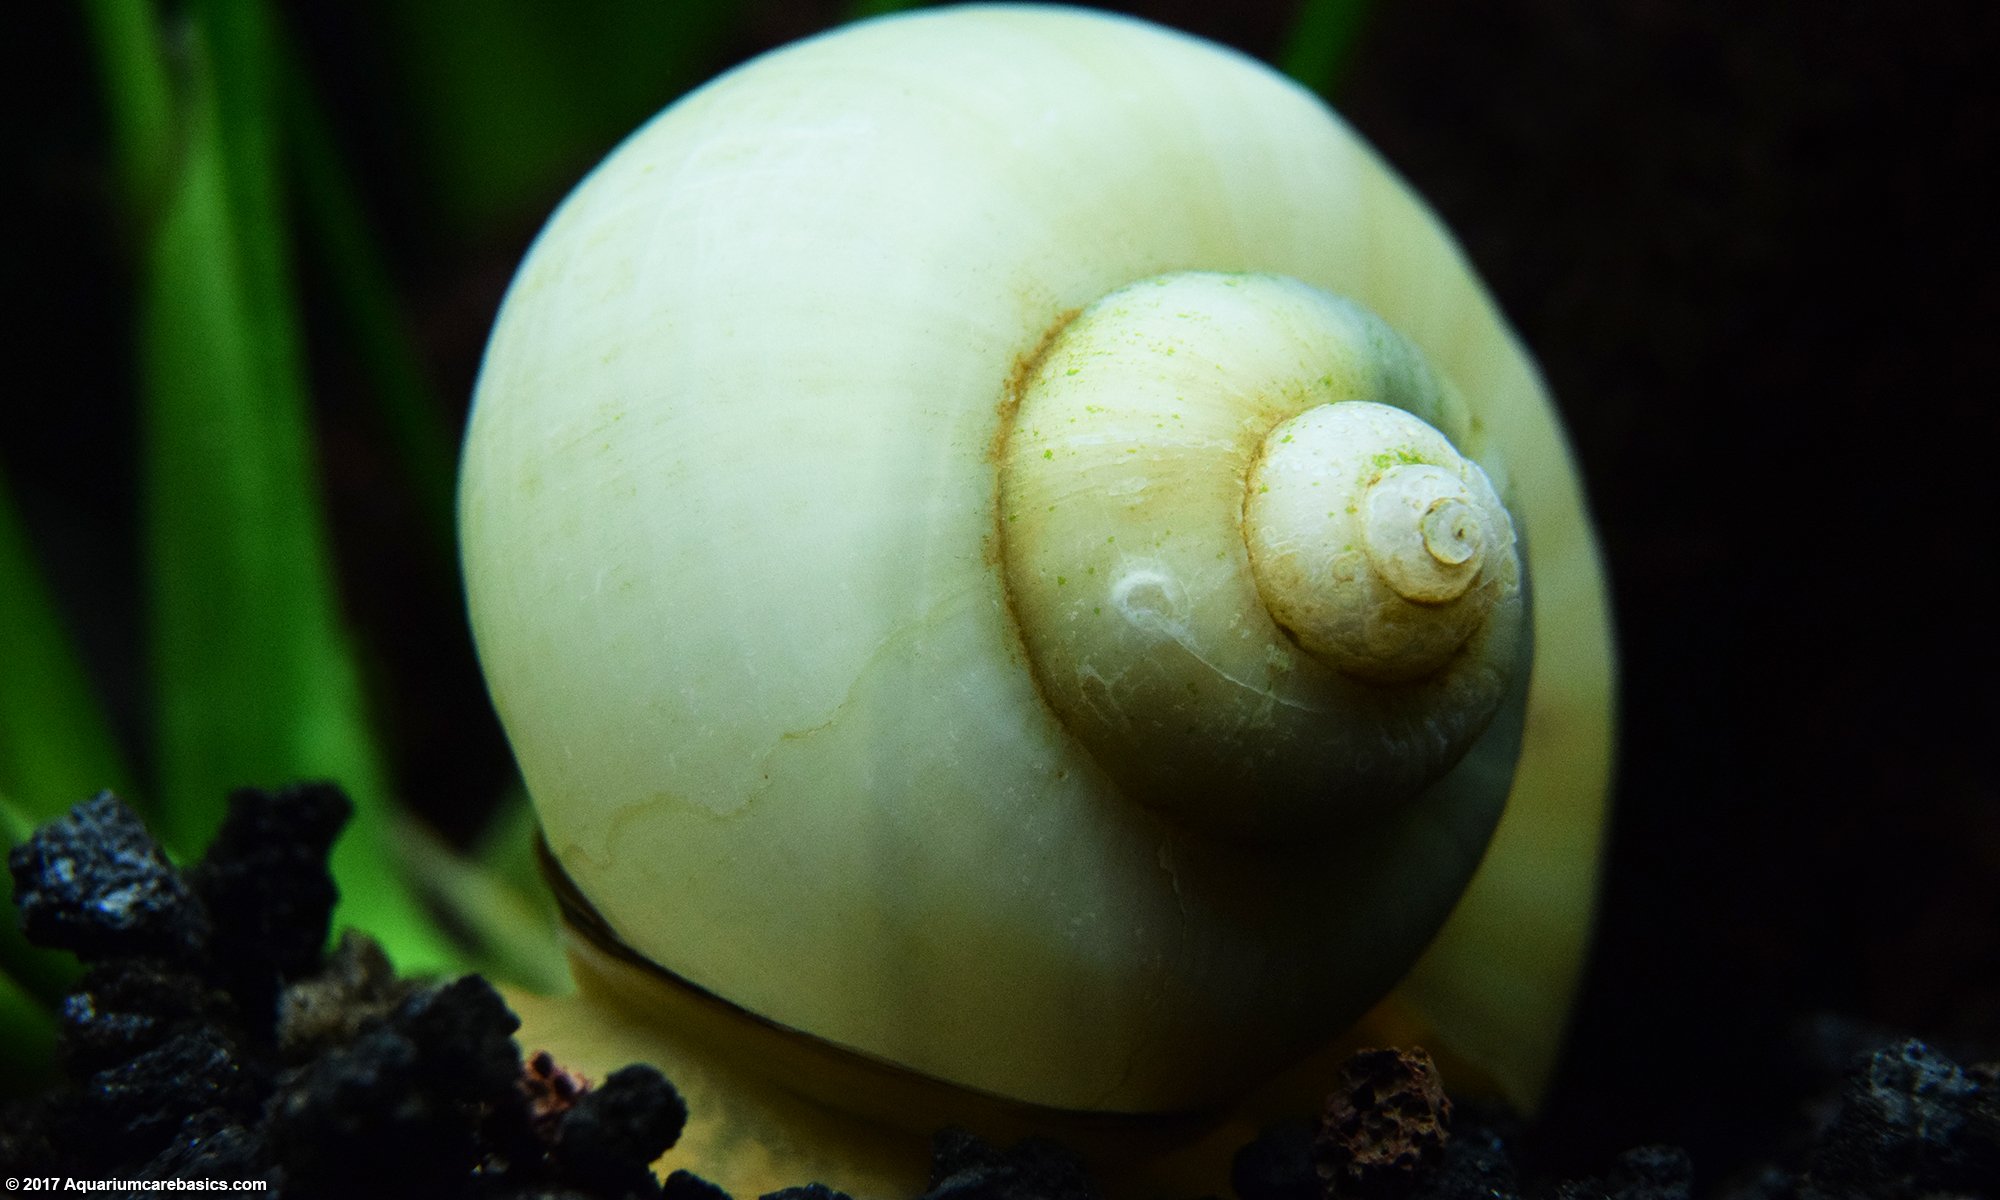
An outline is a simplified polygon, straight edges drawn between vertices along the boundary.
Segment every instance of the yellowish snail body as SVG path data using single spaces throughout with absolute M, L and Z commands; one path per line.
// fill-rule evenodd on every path
M 1218 1192 L 1228 1139 L 1325 1088 L 1325 1058 L 1354 1037 L 1424 1041 L 1456 1086 L 1487 1086 L 1532 1105 L 1553 1059 L 1587 934 L 1610 753 L 1611 644 L 1603 587 L 1577 478 L 1535 369 L 1432 214 L 1333 113 L 1267 69 L 1220 48 L 1125 18 L 1056 8 L 969 7 L 869 22 L 768 55 L 681 100 L 622 145 L 562 206 L 524 263 L 502 310 L 479 381 L 461 488 L 464 565 L 481 660 L 557 863 L 595 934 L 576 937 L 577 995 L 518 998 L 526 1040 L 587 1071 L 649 1057 L 687 1091 L 696 1123 L 673 1159 L 743 1195 L 816 1178 L 863 1196 L 921 1190 L 924 1131 L 950 1118 L 1006 1133 L 1049 1128 L 1084 1145 L 1118 1187 Z

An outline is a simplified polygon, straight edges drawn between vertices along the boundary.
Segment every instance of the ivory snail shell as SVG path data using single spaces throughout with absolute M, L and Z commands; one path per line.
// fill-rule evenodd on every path
M 1226 1109 L 1372 1012 L 1523 1101 L 1548 1071 L 1587 932 L 1610 751 L 1611 633 L 1582 492 L 1537 372 L 1439 222 L 1335 114 L 1278 75 L 1227 50 L 1130 19 L 1056 8 L 968 7 L 867 22 L 767 55 L 684 98 L 632 136 L 563 203 L 523 264 L 500 313 L 478 384 L 460 494 L 464 565 L 480 658 L 555 859 L 610 939 L 672 980 L 843 1057 L 1039 1110 L 1127 1113 Z

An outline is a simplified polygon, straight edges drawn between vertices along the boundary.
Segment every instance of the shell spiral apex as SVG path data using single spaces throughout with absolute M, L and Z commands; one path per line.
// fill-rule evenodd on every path
M 1567 655 L 1574 635 L 1540 623 L 1545 563 L 1563 596 L 1580 501 L 1536 375 L 1435 219 L 1334 115 L 1276 74 L 1231 52 L 1129 19 L 1056 8 L 965 7 L 865 23 L 763 57 L 683 99 L 628 140 L 563 203 L 521 268 L 501 312 L 478 384 L 460 494 L 464 565 L 480 660 L 556 859 L 620 942 L 674 975 L 782 1026 L 952 1084 L 1056 1108 L 1142 1112 L 1209 1104 L 1239 1091 L 1361 1015 L 1418 959 L 1474 874 L 1513 786 L 1546 654 Z
M 1361 307 L 1282 276 L 1181 272 L 1139 282 L 1099 301 L 1057 334 L 1022 388 L 999 467 L 1007 585 L 1037 679 L 1052 706 L 1126 795 L 1216 832 L 1290 840 L 1324 834 L 1419 792 L 1460 759 L 1499 708 L 1523 646 L 1523 609 L 1510 519 L 1481 470 L 1424 418 L 1454 424 L 1461 407 L 1407 342 Z

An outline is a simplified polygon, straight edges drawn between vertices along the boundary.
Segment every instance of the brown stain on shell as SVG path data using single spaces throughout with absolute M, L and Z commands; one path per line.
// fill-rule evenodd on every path
M 994 528 L 985 539 L 984 558 L 989 565 L 1000 566 L 1004 565 L 1004 515 L 1001 510 L 1001 474 L 1004 468 L 1006 450 L 1026 388 L 1057 339 L 1084 310 L 1080 307 L 1074 307 L 1060 312 L 1033 346 L 1018 356 L 1012 365 L 996 408 L 997 422 L 983 459 L 989 466 L 994 483 Z M 1011 596 L 1007 602 L 1012 610 Z
M 1018 663 L 1025 669 L 1045 712 L 1058 727 L 1064 727 L 1058 712 L 1050 702 L 1025 640 L 1016 599 L 1006 564 L 1006 516 L 1003 506 L 1003 474 L 1006 462 L 1006 452 L 1026 390 L 1056 341 L 1084 310 L 1081 306 L 1060 310 L 1034 345 L 1015 358 L 996 406 L 997 419 L 995 430 L 984 456 L 993 482 L 992 527 L 983 538 L 982 558 L 998 579 L 998 591 L 1011 635 L 1009 645 Z

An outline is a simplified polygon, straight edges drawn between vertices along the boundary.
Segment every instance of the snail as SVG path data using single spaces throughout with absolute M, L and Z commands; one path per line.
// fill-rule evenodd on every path
M 517 998 L 529 1039 L 583 1063 L 653 1058 L 684 1088 L 697 1122 L 677 1158 L 742 1195 L 817 1178 L 860 1195 L 921 1190 L 921 1130 L 948 1115 L 995 1127 L 1086 1129 L 1126 1179 L 1201 1178 L 1205 1133 L 1251 1121 L 1325 1076 L 1312 1065 L 1352 1031 L 1424 1038 L 1452 1069 L 1530 1104 L 1548 1073 L 1587 934 L 1610 755 L 1611 641 L 1605 594 L 1579 482 L 1536 369 L 1433 214 L 1316 98 L 1235 52 L 1129 18 L 1051 7 L 976 6 L 867 21 L 766 55 L 687 95 L 627 140 L 562 204 L 523 262 L 500 311 L 477 385 L 460 486 L 463 565 L 479 658 L 574 912 L 578 995 Z

